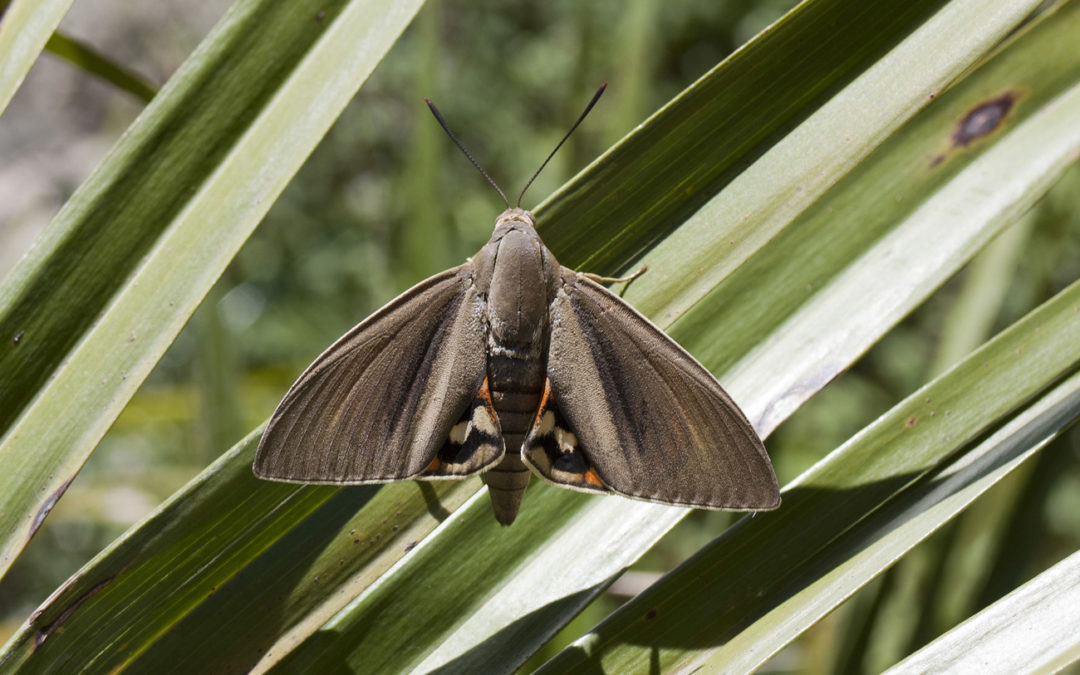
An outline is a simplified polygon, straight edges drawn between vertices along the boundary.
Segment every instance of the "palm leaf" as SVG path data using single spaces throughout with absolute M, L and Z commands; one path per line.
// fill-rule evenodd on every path
M 0 113 L 8 104 L 70 6 L 73 0 L 0 0 Z
M 0 353 L 0 465 L 6 469 L 0 475 L 0 573 L 5 572 L 69 484 L 98 441 L 282 189 L 414 13 L 420 2 L 303 2 L 283 4 L 265 0 L 239 1 L 137 120 L 118 145 L 72 197 L 0 289 L 0 324 L 5 346 Z
M 1080 375 L 1073 374 L 1056 386 L 1051 385 L 1080 365 L 1080 281 L 961 362 L 947 374 L 913 394 L 784 489 L 785 511 L 744 519 L 684 564 L 627 604 L 545 666 L 553 673 L 600 668 L 627 673 L 657 663 L 664 669 L 707 665 L 710 670 L 744 672 L 753 670 L 1028 457 L 1080 415 Z
M 889 673 L 977 670 L 991 664 L 996 668 L 1011 671 L 1021 670 L 1055 672 L 1080 659 L 1080 639 L 1075 628 L 1080 621 L 1080 553 L 1075 553 L 999 601 L 896 665 Z
M 717 373 L 765 434 L 852 362 L 1040 196 L 1076 156 L 1075 132 L 1061 122 L 1075 113 L 1071 92 L 1080 58 L 1070 46 L 1079 3 L 1051 8 L 1021 28 L 1036 2 L 920 1 L 897 9 L 892 3 L 809 0 L 686 90 L 537 208 L 543 236 L 564 263 L 609 273 L 643 257 L 652 269 L 625 294 Z M 44 604 L 1 653 L 5 666 L 38 669 L 59 667 L 224 670 L 512 668 L 521 664 L 684 516 L 685 510 L 570 494 L 534 484 L 518 522 L 506 531 L 495 525 L 478 484 L 332 489 L 265 484 L 249 475 L 258 429 L 100 555 Z M 1039 361 L 1046 371 L 1029 378 L 1028 398 L 1046 388 L 1050 372 L 1066 373 L 1072 358 L 1065 350 Z M 661 646 L 664 663 L 712 655 L 707 639 Z M 633 663 L 655 643 L 613 641 L 602 658 Z M 990 413 L 966 432 L 1002 420 L 1023 401 L 999 394 Z M 858 504 L 844 505 L 850 518 L 865 516 L 893 493 L 866 491 Z M 273 100 L 302 107 L 308 94 L 291 75 Z M 213 279 L 248 230 L 233 237 L 198 279 Z M 119 403 L 84 415 L 94 435 L 130 392 L 118 386 Z M 980 110 L 1000 113 L 961 142 L 955 134 Z M 838 465 L 849 478 L 875 468 L 847 451 Z M 664 612 L 653 623 L 676 635 L 680 623 Z M 797 523 L 812 515 L 797 504 L 780 512 Z M 397 27 L 412 12 L 389 10 L 385 16 Z M 243 154 L 259 148 L 240 144 L 234 161 L 252 167 Z M 44 371 L 24 380 L 32 392 L 44 381 Z M 203 48 L 230 44 L 219 30 Z M 249 189 L 221 183 L 222 197 Z M 226 105 L 229 90 L 215 87 L 212 97 Z M 70 304 L 71 287 L 59 287 L 56 295 Z M 33 411 L 39 397 L 13 408 Z M 835 572 L 838 562 L 805 573 Z M 189 313 L 205 283 L 185 302 Z M 65 350 L 45 354 L 59 365 Z M 923 531 L 949 517 L 943 510 Z M 796 622 L 784 641 L 806 627 Z M 180 251 L 196 239 L 174 240 Z M 166 98 L 171 82 L 147 112 Z

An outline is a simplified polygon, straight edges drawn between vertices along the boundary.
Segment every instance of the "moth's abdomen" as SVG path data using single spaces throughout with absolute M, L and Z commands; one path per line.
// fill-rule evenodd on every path
M 494 408 L 498 417 L 505 445 L 505 455 L 501 462 L 481 476 L 488 486 L 495 517 L 502 525 L 509 525 L 516 517 L 530 479 L 530 471 L 521 460 L 521 448 L 539 407 L 545 375 L 543 362 L 536 358 L 515 358 L 508 349 L 489 348 L 488 370 Z

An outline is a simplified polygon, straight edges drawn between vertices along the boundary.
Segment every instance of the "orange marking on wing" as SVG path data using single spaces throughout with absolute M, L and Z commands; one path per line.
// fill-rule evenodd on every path
M 605 488 L 594 468 L 591 468 L 581 476 L 585 482 L 598 488 Z
M 425 473 L 437 471 L 440 468 L 442 463 L 440 459 L 436 456 L 423 472 Z
M 549 401 L 551 397 L 551 384 L 549 378 L 545 378 L 545 383 L 541 401 L 536 414 L 535 425 L 539 425 L 544 412 L 545 412 Z

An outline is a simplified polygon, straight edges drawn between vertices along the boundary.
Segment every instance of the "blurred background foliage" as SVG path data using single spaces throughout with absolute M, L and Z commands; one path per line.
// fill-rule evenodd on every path
M 436 101 L 453 129 L 508 194 L 514 194 L 568 127 L 597 84 L 608 79 L 612 85 L 597 109 L 531 189 L 526 207 L 550 192 L 689 84 L 796 3 L 791 0 L 524 2 L 430 0 L 301 170 L 113 427 L 0 587 L 0 637 L 6 639 L 51 590 L 266 417 L 299 371 L 332 340 L 391 297 L 426 276 L 462 261 L 486 241 L 501 202 L 445 138 L 422 102 L 425 95 Z M 774 659 L 771 670 L 879 671 L 1080 547 L 1080 435 L 1074 430 L 982 497 L 975 505 Z M 771 437 L 768 447 L 783 484 L 922 384 L 1080 275 L 1080 170 L 1074 167 L 1041 202 L 843 375 L 807 403 Z M 39 61 L 0 122 L 0 273 L 6 273 L 57 209 L 138 113 L 144 102 L 48 53 Z M 139 3 L 134 0 L 78 0 L 62 24 L 61 31 L 154 83 L 164 82 L 226 8 L 226 0 Z M 574 637 L 716 535 L 731 520 L 728 514 L 699 512 L 686 519 L 562 634 Z M 530 664 L 544 660 L 566 641 L 556 640 Z

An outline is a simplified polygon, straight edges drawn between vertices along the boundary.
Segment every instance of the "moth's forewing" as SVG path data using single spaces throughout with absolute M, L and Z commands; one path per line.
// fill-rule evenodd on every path
M 682 348 L 613 293 L 581 275 L 564 268 L 564 284 L 551 306 L 551 333 L 547 369 L 554 403 L 584 458 L 605 486 L 620 494 L 651 501 L 700 507 L 760 510 L 778 507 L 780 499 L 776 479 L 766 452 L 749 422 L 711 374 Z
M 468 263 L 435 276 L 410 289 L 350 331 L 314 361 L 291 388 L 274 413 L 261 440 L 253 467 L 258 477 L 276 480 L 321 483 L 353 483 L 382 482 L 413 477 L 426 470 L 480 389 L 486 374 L 486 340 L 482 322 L 483 305 L 470 278 L 471 268 Z

